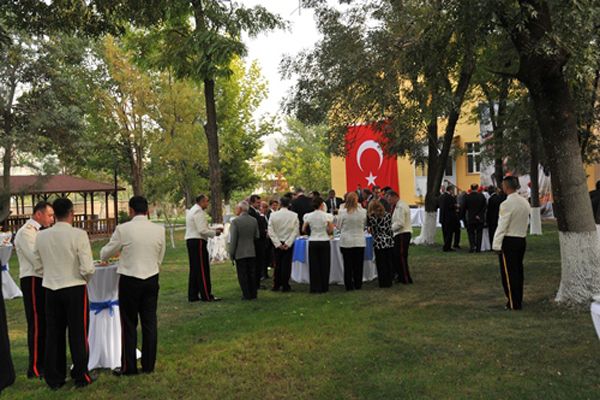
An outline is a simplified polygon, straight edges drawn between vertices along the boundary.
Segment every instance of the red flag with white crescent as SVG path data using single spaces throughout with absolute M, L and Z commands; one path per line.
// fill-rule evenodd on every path
M 397 159 L 395 155 L 390 156 L 384 153 L 382 144 L 386 142 L 382 132 L 372 125 L 359 125 L 349 127 L 346 136 L 346 168 L 347 190 L 352 191 L 356 190 L 359 184 L 362 188 L 377 186 L 381 188 L 388 186 L 397 191 L 399 190 Z

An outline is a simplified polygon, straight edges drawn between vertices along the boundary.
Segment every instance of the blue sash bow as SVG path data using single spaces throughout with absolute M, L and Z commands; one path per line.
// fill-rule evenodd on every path
M 8 265 L 0 265 L 0 270 L 3 271 L 8 271 Z
M 90 309 L 91 311 L 95 311 L 95 315 L 99 314 L 102 310 L 109 309 L 110 315 L 113 316 L 114 314 L 113 307 L 119 305 L 119 301 L 117 300 L 108 300 L 110 301 L 98 302 L 90 302 Z

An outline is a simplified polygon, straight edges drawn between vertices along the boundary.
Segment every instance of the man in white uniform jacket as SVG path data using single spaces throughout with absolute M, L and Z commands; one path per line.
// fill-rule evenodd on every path
M 412 227 L 410 209 L 407 203 L 399 199 L 398 193 L 394 191 L 390 191 L 387 195 L 392 211 L 392 229 L 394 236 L 394 263 L 395 269 L 394 273 L 398 282 L 405 284 L 412 284 L 413 282 L 410 273 L 408 263 L 408 255 L 409 247 L 412 235 Z
M 133 375 L 138 373 L 136 359 L 138 315 L 142 328 L 142 355 L 141 364 L 143 372 L 148 373 L 154 371 L 157 349 L 157 304 L 159 288 L 159 268 L 163 260 L 166 248 L 165 227 L 152 223 L 148 218 L 148 202 L 143 196 L 133 196 L 129 202 L 129 215 L 134 218 L 130 221 L 117 226 L 108 244 L 103 247 L 100 254 L 102 260 L 106 261 L 111 257 L 121 252 L 117 271 L 120 275 L 119 282 L 119 304 L 121 317 L 122 335 L 122 353 L 120 374 Z
M 42 276 L 36 273 L 34 269 L 35 261 L 34 251 L 36 238 L 40 229 L 48 227 L 54 223 L 54 212 L 50 203 L 43 201 L 34 206 L 32 217 L 17 232 L 14 243 L 19 262 L 19 275 L 27 323 L 27 338 L 29 354 L 29 361 L 27 373 L 27 378 L 41 378 L 43 374 L 45 354 L 46 326 L 45 299 L 45 290 L 42 285 Z
M 500 204 L 499 219 L 492 246 L 493 250 L 499 252 L 501 278 L 503 287 L 508 300 L 506 305 L 506 309 L 518 310 L 522 308 L 524 274 L 523 261 L 526 248 L 526 240 L 530 211 L 530 206 L 527 200 L 520 196 L 517 192 L 519 185 L 518 177 L 509 176 L 504 178 L 502 184 L 504 192 L 508 195 L 506 200 Z
M 189 260 L 188 301 L 193 302 L 201 300 L 207 302 L 221 300 L 212 295 L 212 289 L 210 275 L 209 255 L 207 245 L 207 239 L 220 235 L 223 229 L 214 230 L 209 228 L 208 223 L 208 217 L 205 211 L 209 204 L 209 198 L 205 195 L 199 195 L 196 199 L 196 203 L 188 212 L 186 216 L 186 226 L 185 237 Z
M 289 210 L 291 200 L 287 197 L 281 197 L 281 209 L 271 214 L 268 225 L 268 235 L 275 248 L 275 264 L 274 281 L 272 291 L 279 291 L 281 287 L 283 292 L 289 292 L 291 289 L 289 282 L 291 275 L 291 270 L 294 242 L 299 233 L 299 222 L 298 215 L 294 212 Z
M 95 271 L 90 243 L 86 231 L 72 227 L 74 215 L 73 204 L 68 198 L 59 198 L 52 203 L 57 223 L 52 228 L 38 232 L 35 248 L 35 271 L 39 276 L 43 276 L 42 285 L 46 290 L 46 351 L 44 367 L 44 377 L 47 384 L 53 389 L 57 389 L 65 384 L 67 363 L 66 356 L 66 333 L 67 327 L 69 332 L 69 344 L 73 365 L 70 375 L 74 379 L 76 387 L 82 387 L 92 383 L 87 367 L 89 358 L 87 333 L 88 331 L 89 307 L 86 287 L 87 283 Z

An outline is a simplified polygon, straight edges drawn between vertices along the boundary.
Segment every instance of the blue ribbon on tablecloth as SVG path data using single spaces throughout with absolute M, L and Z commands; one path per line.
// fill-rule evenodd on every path
M 119 305 L 119 301 L 117 300 L 108 300 L 110 301 L 98 302 L 90 302 L 90 309 L 91 311 L 95 311 L 95 315 L 99 314 L 101 312 L 106 309 L 108 309 L 112 317 L 114 314 L 113 307 Z
M 292 261 L 297 262 L 306 263 L 306 252 L 307 240 L 303 238 L 300 238 L 295 240 L 294 244 Z
M 0 265 L 0 270 L 3 271 L 8 271 L 8 265 Z
M 364 260 L 367 261 L 372 261 L 374 257 L 373 242 L 373 237 L 371 236 L 367 236 L 366 239 L 366 245 L 364 253 Z

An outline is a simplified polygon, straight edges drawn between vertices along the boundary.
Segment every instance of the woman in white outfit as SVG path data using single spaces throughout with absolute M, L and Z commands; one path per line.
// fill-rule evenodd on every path
M 363 269 L 363 264 L 366 241 L 364 232 L 367 218 L 366 211 L 358 206 L 358 195 L 352 192 L 347 195 L 344 211 L 339 213 L 338 220 L 338 228 L 341 232 L 340 239 L 340 246 L 343 258 L 344 268 L 344 283 L 347 291 L 361 289 L 362 285 Z

